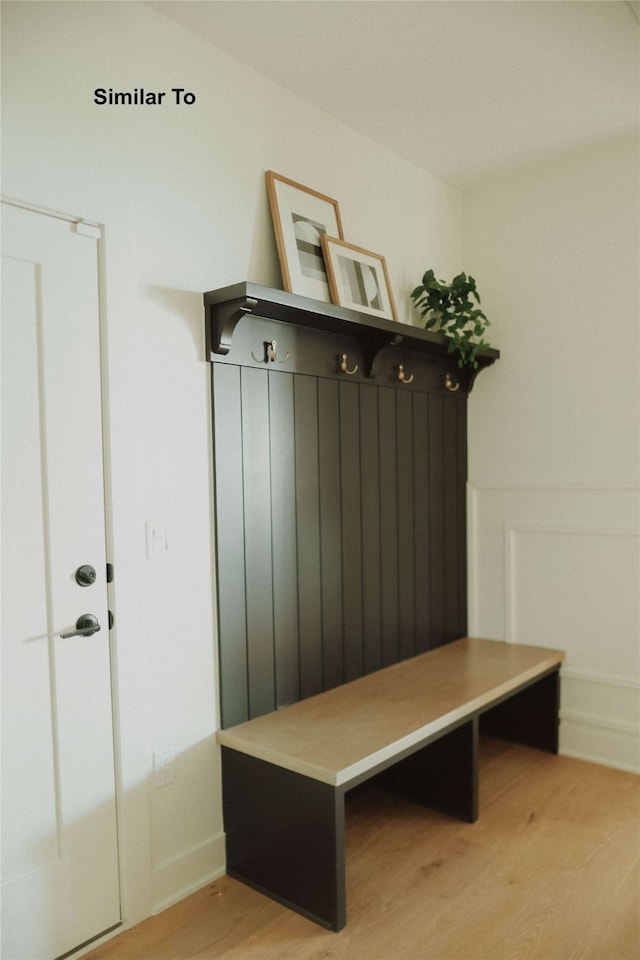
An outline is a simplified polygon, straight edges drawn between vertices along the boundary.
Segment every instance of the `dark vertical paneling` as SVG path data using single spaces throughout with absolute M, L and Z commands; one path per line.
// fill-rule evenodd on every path
M 271 541 L 270 441 L 268 375 L 266 371 L 244 368 L 241 377 L 242 411 L 242 430 L 245 537 L 246 603 L 249 700 L 250 717 L 258 716 L 275 708 L 275 673 L 273 631 L 273 595 Z
M 428 419 L 427 394 L 413 392 L 413 406 L 414 504 L 413 519 L 415 535 L 414 569 L 415 601 L 415 634 L 416 654 L 429 650 L 430 630 L 430 589 L 429 566 L 429 471 L 428 448 Z
M 428 414 L 429 438 L 429 527 L 430 531 L 429 546 L 429 567 L 431 639 L 431 646 L 440 646 L 445 640 L 445 579 L 442 559 L 444 555 L 445 543 L 444 493 L 443 488 L 444 479 L 443 460 L 444 441 L 443 430 L 443 399 L 438 395 L 430 395 Z
M 443 493 L 444 515 L 444 548 L 441 558 L 444 571 L 444 589 L 445 605 L 444 638 L 446 642 L 456 639 L 458 619 L 459 593 L 458 571 L 459 519 L 458 507 L 459 499 L 457 442 L 457 398 L 448 397 L 443 402 Z
M 362 557 L 363 642 L 364 673 L 368 673 L 381 667 L 382 663 L 381 648 L 381 591 L 380 493 L 379 456 L 378 388 L 372 385 L 360 384 L 360 395 L 361 492 Z
M 318 379 L 318 427 L 321 573 L 323 689 L 328 689 L 344 682 L 343 650 L 343 595 L 340 466 L 339 395 L 339 386 L 337 380 Z
M 319 479 L 317 381 L 314 377 L 295 375 L 294 380 L 295 480 L 296 485 L 298 612 L 300 660 L 300 696 L 304 698 L 322 690 L 321 606 L 320 526 L 319 521 Z
M 412 387 L 392 382 L 390 369 L 382 369 L 377 383 L 331 374 L 326 337 L 318 336 L 290 366 L 222 361 L 213 365 L 214 430 L 222 724 L 228 727 L 466 634 L 466 397 L 438 390 L 435 374 L 428 381 L 426 393 L 418 380 Z
M 381 625 L 382 657 L 383 666 L 398 661 L 398 546 L 397 501 L 396 434 L 395 390 L 391 388 L 379 388 L 379 448 L 380 482 L 381 591 L 382 607 Z
M 458 489 L 458 600 L 458 620 L 456 626 L 456 633 L 458 637 L 466 636 L 468 631 L 467 618 L 467 529 L 466 488 L 468 464 L 467 459 L 467 397 L 459 399 L 456 405 L 457 411 L 457 467 Z
M 274 652 L 275 659 L 276 706 L 281 707 L 299 700 L 299 667 L 297 589 L 297 560 L 293 385 L 293 375 L 282 372 L 269 374 L 270 445 L 271 449 L 270 475 L 272 531 Z
M 345 680 L 349 681 L 362 675 L 363 668 L 362 619 L 362 552 L 361 529 L 359 387 L 355 382 L 339 382 L 340 424 L 341 501 L 343 603 L 343 635 Z
M 406 659 L 414 654 L 414 471 L 412 391 L 399 389 L 396 396 L 397 449 L 397 513 L 398 535 L 398 627 L 399 659 Z
M 246 634 L 244 533 L 242 464 L 242 439 L 240 385 L 240 367 L 228 365 L 212 365 L 212 395 L 213 399 L 216 506 L 218 610 L 221 702 L 221 721 L 224 728 L 248 719 L 247 657 Z

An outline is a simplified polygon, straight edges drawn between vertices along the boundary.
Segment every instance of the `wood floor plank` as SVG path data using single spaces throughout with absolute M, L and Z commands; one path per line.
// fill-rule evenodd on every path
M 226 876 L 164 912 L 125 932 L 87 955 L 87 960 L 637 960 L 640 955 L 640 880 L 638 875 L 640 810 L 640 778 L 628 773 L 495 741 L 482 741 L 480 777 L 480 820 L 468 825 L 365 786 L 349 796 L 347 807 L 347 927 L 338 934 L 328 932 Z

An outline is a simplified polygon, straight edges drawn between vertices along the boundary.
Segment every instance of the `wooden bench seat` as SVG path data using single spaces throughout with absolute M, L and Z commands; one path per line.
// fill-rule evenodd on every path
M 344 878 L 344 795 L 350 788 L 381 774 L 390 787 L 403 795 L 472 822 L 477 817 L 477 741 L 480 727 L 499 736 L 557 753 L 560 651 L 473 638 L 464 638 L 217 734 L 222 748 L 224 810 L 228 872 L 331 929 L 339 930 L 346 921 Z

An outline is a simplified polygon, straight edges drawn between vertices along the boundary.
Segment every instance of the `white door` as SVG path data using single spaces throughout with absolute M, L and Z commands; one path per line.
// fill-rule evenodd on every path
M 120 923 L 115 797 L 109 627 L 107 599 L 101 404 L 97 241 L 74 223 L 2 203 L 2 620 L 2 957 L 6 960 L 54 960 Z M 66 637 L 85 613 L 96 617 L 100 632 Z M 85 570 L 87 585 L 80 585 L 75 573 L 83 566 L 95 569 L 95 579 Z

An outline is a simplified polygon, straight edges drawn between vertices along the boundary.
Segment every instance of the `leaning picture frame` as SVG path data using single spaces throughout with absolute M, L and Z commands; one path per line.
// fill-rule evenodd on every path
M 331 303 L 331 296 L 320 239 L 325 233 L 342 238 L 343 234 L 338 201 L 272 171 L 267 171 L 265 177 L 284 289 L 287 291 Z
M 332 299 L 335 304 L 377 317 L 394 321 L 398 320 L 387 268 L 384 257 L 335 237 L 323 235 L 321 240 Z

